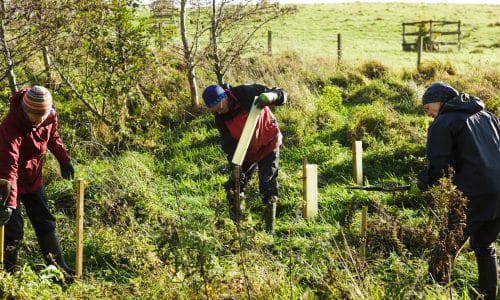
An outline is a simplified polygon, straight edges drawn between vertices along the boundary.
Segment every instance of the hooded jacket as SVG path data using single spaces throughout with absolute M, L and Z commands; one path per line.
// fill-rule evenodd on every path
M 271 88 L 258 84 L 251 84 L 232 87 L 225 85 L 222 86 L 228 96 L 229 106 L 229 112 L 215 116 L 215 122 L 221 136 L 221 146 L 223 150 L 227 155 L 230 162 L 235 151 L 247 118 L 255 97 L 264 92 L 274 92 L 279 96 L 273 105 L 282 105 L 286 103 L 285 92 L 281 89 L 275 88 Z M 253 162 L 257 162 L 266 156 L 279 146 L 281 142 L 279 137 L 281 135 L 276 118 L 272 113 L 269 107 L 265 106 L 261 110 L 256 128 L 245 157 L 245 161 Z
M 428 173 L 428 184 L 435 184 L 439 178 L 447 174 L 449 165 L 455 172 L 453 178 L 454 184 L 469 198 L 469 204 L 467 212 L 468 222 L 486 221 L 500 218 L 500 126 L 498 118 L 492 114 L 484 110 L 484 104 L 477 98 L 465 94 L 461 94 L 444 103 L 438 115 L 430 127 L 428 133 L 427 145 Z
M 45 121 L 37 127 L 33 126 L 29 121 L 21 106 L 23 96 L 29 90 L 25 88 L 14 95 L 10 100 L 10 107 L 6 117 L 0 125 L 0 177 L 9 181 L 11 185 L 11 192 L 10 196 L 7 200 L 7 205 L 13 207 L 17 207 L 16 199 L 18 194 L 30 193 L 43 186 L 42 169 L 43 163 L 43 159 L 47 149 L 53 153 L 59 163 L 66 163 L 71 160 L 58 133 L 58 122 L 54 107 Z

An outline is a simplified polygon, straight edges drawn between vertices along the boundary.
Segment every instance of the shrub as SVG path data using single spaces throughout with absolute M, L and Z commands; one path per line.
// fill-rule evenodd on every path
M 380 79 L 386 76 L 388 72 L 388 68 L 380 62 L 376 60 L 372 60 L 365 62 L 361 67 L 361 73 L 365 75 L 367 77 L 371 79 Z
M 376 101 L 390 99 L 396 96 L 396 92 L 390 89 L 391 88 L 382 82 L 382 81 L 376 80 L 369 84 L 370 85 L 363 86 L 354 92 L 354 94 L 348 97 L 347 101 L 349 104 L 353 104 L 372 103 Z
M 456 67 L 449 62 L 433 61 L 423 62 L 420 67 L 415 77 L 421 81 L 426 81 L 445 80 L 451 76 L 459 74 Z

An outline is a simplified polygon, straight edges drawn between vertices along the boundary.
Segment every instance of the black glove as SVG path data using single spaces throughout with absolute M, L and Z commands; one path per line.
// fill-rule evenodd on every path
M 74 169 L 70 161 L 65 163 L 61 163 L 60 166 L 61 175 L 64 179 L 71 180 L 74 178 Z
M 0 209 L 0 225 L 5 225 L 9 220 L 12 214 L 12 211 L 15 210 L 11 207 L 6 207 L 2 209 Z

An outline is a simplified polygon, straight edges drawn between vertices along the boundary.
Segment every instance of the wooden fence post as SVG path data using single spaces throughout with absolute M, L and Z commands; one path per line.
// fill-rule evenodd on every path
M 272 31 L 270 30 L 268 30 L 268 55 L 271 56 L 272 56 Z
M 359 185 L 363 185 L 363 179 L 362 160 L 362 151 L 363 153 L 362 145 L 362 141 L 357 141 L 354 137 L 352 143 L 353 165 L 353 180 L 355 184 Z
M 84 180 L 80 178 L 77 181 L 77 186 L 76 209 L 76 253 L 75 270 L 75 274 L 76 278 L 80 279 L 82 278 L 83 270 L 83 231 L 84 209 Z
M 303 212 L 303 217 L 306 219 L 311 219 L 315 217 L 318 213 L 317 192 L 317 164 L 307 164 L 307 159 L 308 158 L 304 157 L 303 162 L 303 197 L 304 201 Z
M 458 28 L 457 39 L 458 49 L 460 52 L 461 48 L 461 21 L 458 21 Z
M 433 32 L 433 22 L 431 19 L 429 22 L 429 46 L 431 48 L 427 50 L 434 53 L 434 49 Z
M 235 201 L 233 204 L 234 213 L 236 222 L 239 224 L 243 217 L 241 207 L 241 201 L 240 194 L 241 188 L 240 183 L 241 173 L 241 169 L 240 165 L 236 165 L 233 170 L 234 174 L 235 182 L 235 192 L 234 190 Z
M 418 41 L 418 45 L 417 62 L 417 71 L 420 71 L 421 61 L 422 54 L 423 48 L 423 36 L 419 36 Z
M 337 38 L 337 43 L 338 47 L 337 48 L 338 64 L 340 64 L 342 61 L 342 38 L 340 33 L 338 33 Z

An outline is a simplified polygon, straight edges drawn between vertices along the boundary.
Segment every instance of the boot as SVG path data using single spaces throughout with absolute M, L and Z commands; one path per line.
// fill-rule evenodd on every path
M 496 299 L 497 291 L 497 278 L 498 274 L 497 265 L 497 261 L 496 256 L 483 256 L 481 257 L 476 257 L 478 268 L 479 277 L 478 281 L 479 287 L 479 291 L 484 294 L 484 300 L 492 300 Z
M 39 237 L 37 235 L 38 242 L 45 260 L 48 265 L 55 265 L 63 274 L 66 280 L 67 281 L 72 282 L 75 275 L 75 271 L 68 266 L 65 261 L 61 247 L 54 231 L 43 236 Z
M 266 232 L 270 234 L 274 234 L 274 230 L 276 211 L 276 205 L 278 200 L 277 196 L 270 196 L 266 202 L 265 200 L 265 206 L 263 212 L 263 218 L 265 222 L 265 228 Z
M 14 244 L 10 245 L 5 245 L 4 258 L 4 270 L 8 272 L 8 273 L 12 273 L 14 272 L 17 265 L 17 261 L 18 253 L 19 243 Z

